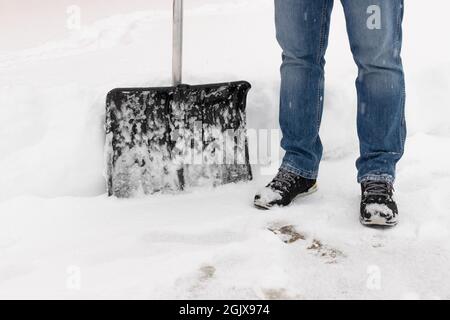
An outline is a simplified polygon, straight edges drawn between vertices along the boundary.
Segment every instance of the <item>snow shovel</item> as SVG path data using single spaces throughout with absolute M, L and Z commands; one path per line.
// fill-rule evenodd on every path
M 246 104 L 247 94 L 251 87 L 249 83 L 245 81 L 190 86 L 182 83 L 183 0 L 174 0 L 173 39 L 173 86 L 152 88 L 121 88 L 110 91 L 107 96 L 106 107 L 106 146 L 105 150 L 107 189 L 109 195 L 123 198 L 179 191 L 198 186 L 214 186 L 243 181 L 248 181 L 253 178 L 249 161 L 248 142 L 246 135 Z

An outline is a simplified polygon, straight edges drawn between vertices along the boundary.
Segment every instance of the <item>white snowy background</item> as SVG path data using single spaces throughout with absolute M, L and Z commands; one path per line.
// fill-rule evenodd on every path
M 221 187 L 214 190 L 195 190 L 179 195 L 161 195 L 135 200 L 119 200 L 106 198 L 103 174 L 103 124 L 105 94 L 114 87 L 170 85 L 171 69 L 171 1 L 154 0 L 141 7 L 135 4 L 104 16 L 93 1 L 81 1 L 81 30 L 67 30 L 65 6 L 59 14 L 61 32 L 48 32 L 54 40 L 42 36 L 45 19 L 24 31 L 10 18 L 0 34 L 5 40 L 0 48 L 0 298 L 83 298 L 294 299 L 403 299 L 450 299 L 450 233 L 450 49 L 448 19 L 450 4 L 447 0 L 406 1 L 403 56 L 407 78 L 407 118 L 409 129 L 406 154 L 398 169 L 397 198 L 401 213 L 401 224 L 393 230 L 383 231 L 363 228 L 358 222 L 359 192 L 354 164 L 357 157 L 355 67 L 350 53 L 341 4 L 336 0 L 328 52 L 326 100 L 322 130 L 325 152 L 320 177 L 320 192 L 285 209 L 266 213 L 252 208 L 254 192 L 271 179 L 255 168 L 255 180 L 250 183 Z M 273 0 L 186 0 L 185 29 L 185 82 L 193 84 L 246 79 L 254 85 L 248 100 L 248 127 L 254 129 L 277 129 L 280 51 L 274 38 Z M 39 14 L 29 10 L 27 20 Z M 5 9 L 13 2 L 0 0 Z M 23 45 L 18 37 L 25 35 Z

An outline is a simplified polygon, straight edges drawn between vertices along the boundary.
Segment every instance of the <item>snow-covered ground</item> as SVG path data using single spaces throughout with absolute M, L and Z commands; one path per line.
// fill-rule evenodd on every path
M 121 200 L 106 198 L 103 175 L 103 124 L 105 95 L 111 88 L 127 86 L 156 86 L 170 84 L 171 13 L 160 9 L 114 16 L 84 27 L 67 38 L 22 51 L 0 51 L 0 65 L 0 298 L 237 298 L 278 299 L 395 298 L 450 299 L 450 280 L 447 272 L 450 266 L 450 97 L 450 44 L 446 40 L 448 0 L 406 2 L 404 57 L 408 90 L 407 116 L 409 125 L 407 152 L 398 169 L 397 196 L 401 212 L 401 224 L 393 230 L 385 231 L 362 228 L 358 221 L 359 192 L 354 165 L 358 149 L 356 134 L 356 96 L 353 83 L 357 73 L 349 51 L 341 5 L 336 1 L 328 54 L 326 104 L 322 132 L 326 152 L 320 174 L 320 191 L 288 208 L 267 213 L 256 210 L 251 205 L 254 192 L 272 178 L 255 167 L 255 180 L 250 183 L 221 187 L 214 190 L 193 190 L 181 195 L 160 195 L 143 199 Z M 187 10 L 185 32 L 185 83 L 206 83 L 246 79 L 253 85 L 248 104 L 249 129 L 277 129 L 280 51 L 274 39 L 272 0 L 206 1 Z

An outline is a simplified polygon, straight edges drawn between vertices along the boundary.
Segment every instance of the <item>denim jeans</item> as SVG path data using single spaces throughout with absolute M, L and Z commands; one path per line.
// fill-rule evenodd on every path
M 358 183 L 369 179 L 394 182 L 396 165 L 403 155 L 406 133 L 405 114 L 405 84 L 401 56 L 403 9 L 403 0 L 341 0 L 344 9 L 351 50 L 359 71 L 356 82 L 358 102 L 357 125 L 360 147 L 360 156 L 356 163 L 358 171 Z M 333 0 L 275 0 L 275 8 L 277 39 L 283 51 L 281 73 L 280 124 L 283 136 L 281 145 L 286 153 L 281 167 L 309 179 L 317 179 L 323 148 L 319 134 L 324 100 L 324 79 L 325 53 L 327 46 Z

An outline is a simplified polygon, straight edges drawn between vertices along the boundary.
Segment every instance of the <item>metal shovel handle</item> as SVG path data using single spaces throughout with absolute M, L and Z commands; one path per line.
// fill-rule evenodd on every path
M 172 81 L 174 86 L 179 86 L 182 82 L 182 65 L 183 43 L 183 0 L 173 0 L 173 45 L 172 68 Z

